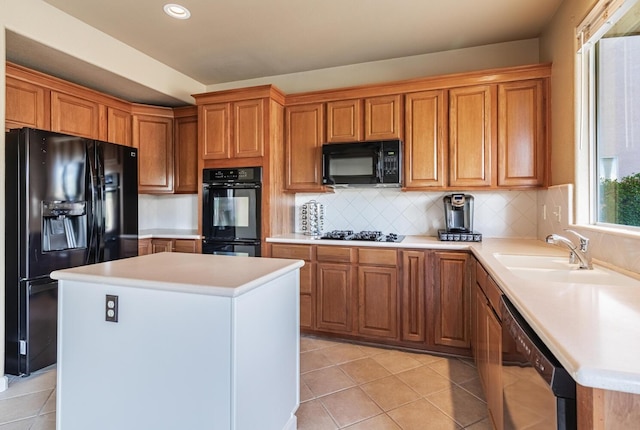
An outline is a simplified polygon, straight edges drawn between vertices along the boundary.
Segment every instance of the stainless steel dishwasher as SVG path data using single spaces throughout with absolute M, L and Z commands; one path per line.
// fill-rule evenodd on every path
M 503 421 L 505 430 L 540 429 L 576 430 L 577 426 L 576 403 L 576 383 L 507 298 L 503 295 L 501 304 L 503 331 L 503 346 L 509 342 L 508 336 L 515 342 L 516 351 L 511 351 L 507 348 L 503 348 L 502 362 L 503 392 Z

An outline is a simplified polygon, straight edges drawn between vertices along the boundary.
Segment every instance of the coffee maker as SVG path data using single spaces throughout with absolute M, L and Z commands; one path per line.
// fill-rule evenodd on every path
M 473 219 L 474 199 L 472 195 L 457 193 L 446 195 L 443 198 L 445 221 L 445 229 L 438 232 L 440 240 L 451 241 L 481 241 L 481 234 L 473 231 Z

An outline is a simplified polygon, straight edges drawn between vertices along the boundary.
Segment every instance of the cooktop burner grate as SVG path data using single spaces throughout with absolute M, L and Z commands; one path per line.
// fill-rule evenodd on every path
M 384 234 L 380 231 L 362 231 L 357 233 L 352 230 L 334 230 L 324 234 L 320 239 L 337 240 L 351 240 L 368 241 L 391 242 L 401 242 L 404 238 L 404 236 L 394 233 Z

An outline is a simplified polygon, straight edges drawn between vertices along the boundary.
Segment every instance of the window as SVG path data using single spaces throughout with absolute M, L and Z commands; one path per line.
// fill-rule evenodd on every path
M 582 72 L 585 97 L 581 98 L 582 118 L 587 124 L 580 129 L 584 135 L 581 142 L 590 146 L 591 214 L 591 223 L 623 228 L 640 227 L 640 1 L 618 1 L 614 1 L 605 2 L 601 1 L 586 19 L 588 25 L 578 28 L 580 51 L 583 63 Z M 591 36 L 589 41 L 584 40 L 585 35 Z M 616 6 L 617 10 L 606 9 Z

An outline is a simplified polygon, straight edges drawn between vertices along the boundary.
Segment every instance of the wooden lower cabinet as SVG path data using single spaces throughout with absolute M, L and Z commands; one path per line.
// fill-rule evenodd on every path
M 138 242 L 138 254 L 139 256 L 143 255 L 147 255 L 152 253 L 151 239 L 140 239 Z
M 466 356 L 470 355 L 470 267 L 471 256 L 466 252 L 436 252 L 428 250 L 317 245 L 271 244 L 271 257 L 306 260 L 301 272 L 300 297 L 301 310 L 300 317 L 301 329 L 307 333 L 327 334 L 345 338 L 423 350 L 429 350 Z
M 366 337 L 372 337 L 376 339 L 397 339 L 399 331 L 399 297 L 397 259 L 397 251 L 393 249 L 388 250 L 382 249 L 360 248 L 358 254 L 358 280 L 357 309 L 358 319 L 357 334 Z
M 300 326 L 302 330 L 313 330 L 315 325 L 316 282 L 316 263 L 312 261 L 313 259 L 315 247 L 309 245 L 285 244 L 272 244 L 270 248 L 270 256 L 274 258 L 297 259 L 305 261 L 305 265 L 300 269 Z
M 316 320 L 316 329 L 323 331 L 351 334 L 353 326 L 354 283 L 354 268 L 349 264 L 323 263 L 317 263 Z
M 424 251 L 412 250 L 400 250 L 401 272 L 402 272 L 400 285 L 401 293 L 401 329 L 400 340 L 403 342 L 408 342 L 420 344 L 425 344 L 427 339 L 426 330 L 426 286 L 428 253 Z
M 470 354 L 471 340 L 470 331 L 471 327 L 470 320 L 470 292 L 471 256 L 465 252 L 434 252 L 434 282 L 430 300 L 434 339 L 433 340 L 434 347 L 442 348 L 444 352 L 451 348 L 459 349 L 459 352 L 466 355 Z
M 200 253 L 201 253 L 200 241 L 193 239 L 184 239 L 162 238 L 155 238 L 153 239 L 149 238 L 147 239 L 140 239 L 138 242 L 138 255 L 145 255 L 153 253 L 166 252 Z
M 174 242 L 173 252 L 190 253 L 202 253 L 198 245 L 200 241 L 189 239 L 175 239 Z
M 488 275 L 480 263 L 476 262 L 476 281 L 473 294 L 473 344 L 472 348 L 481 383 L 484 389 L 490 419 L 495 430 L 503 430 L 503 393 L 502 360 L 503 348 L 502 325 L 499 315 L 499 310 L 494 307 L 492 300 L 495 296 L 499 296 L 500 291 L 495 283 Z
M 173 249 L 174 243 L 173 239 L 152 239 L 152 253 L 169 252 L 173 252 Z

